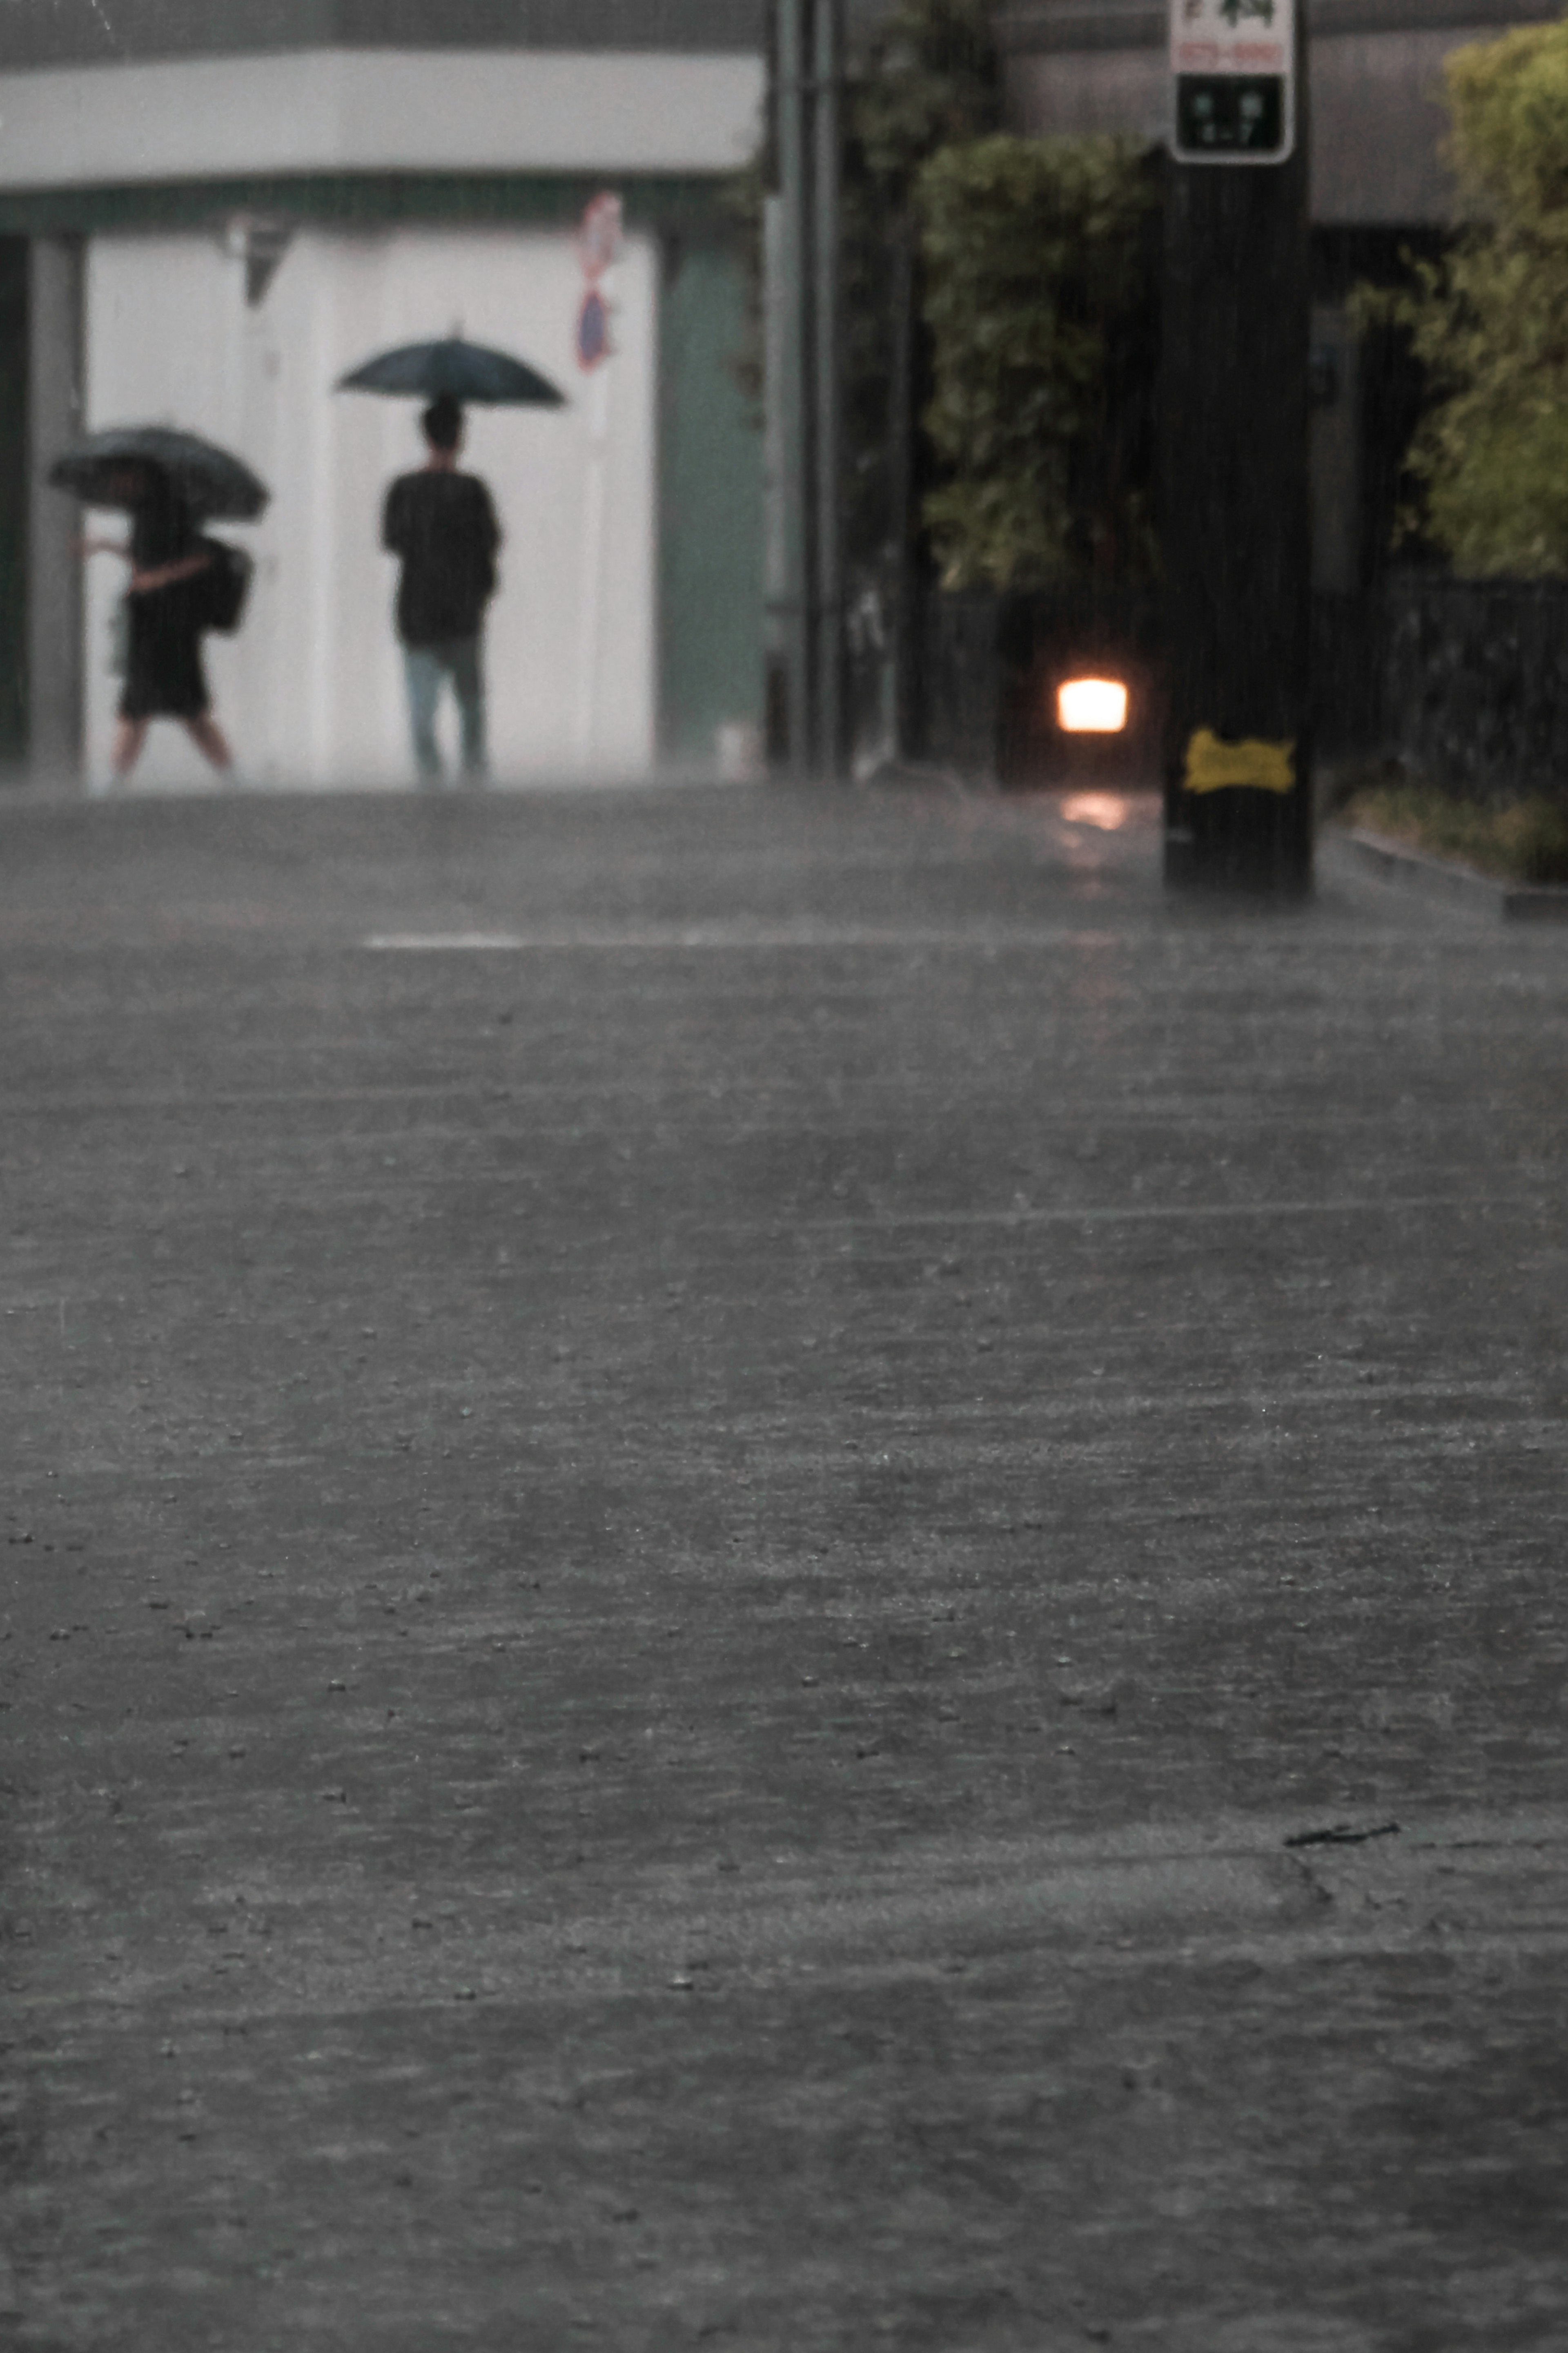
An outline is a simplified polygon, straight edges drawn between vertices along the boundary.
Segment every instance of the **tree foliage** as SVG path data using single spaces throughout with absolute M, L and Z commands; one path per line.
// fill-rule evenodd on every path
M 1135 579 L 1154 563 L 1149 491 L 1147 393 L 1153 371 L 1144 229 L 1154 196 L 1142 149 L 1110 136 L 1031 142 L 1000 134 L 942 150 L 921 168 L 918 188 L 926 284 L 925 316 L 932 342 L 933 392 L 923 421 L 946 478 L 927 494 L 923 511 L 946 586 L 1036 587 L 1086 570 Z
M 917 187 L 922 169 L 934 155 L 993 132 L 1000 117 L 1000 66 L 984 0 L 907 0 L 869 31 L 854 57 L 846 117 L 842 250 L 847 480 L 847 544 L 852 560 L 874 568 L 892 529 L 891 443 L 895 371 L 900 360 L 897 317 L 897 258 L 902 246 L 918 246 Z M 918 348 L 902 358 L 923 376 L 926 358 Z
M 896 259 L 901 242 L 915 237 L 914 190 L 921 167 L 945 145 L 983 136 L 1000 121 L 1000 65 L 985 0 L 905 0 L 859 34 L 850 56 L 843 114 L 841 261 L 845 379 L 847 544 L 852 562 L 875 566 L 890 528 L 889 430 L 898 338 L 894 314 Z M 773 159 L 764 153 L 730 185 L 729 209 L 740 230 L 747 288 L 747 333 L 732 364 L 736 378 L 758 412 L 763 399 L 763 283 L 762 219 Z
M 1469 218 L 1445 259 L 1418 264 L 1412 291 L 1363 301 L 1363 316 L 1380 312 L 1407 328 L 1434 394 L 1410 449 L 1409 467 L 1420 487 L 1419 505 L 1401 518 L 1405 534 L 1423 530 L 1465 575 L 1556 576 L 1568 573 L 1568 22 L 1520 29 L 1452 52 L 1444 69 L 1452 158 Z
M 1149 411 L 1155 357 L 1143 239 L 1153 188 L 1142 150 L 1109 138 L 1029 142 L 1001 134 L 1001 73 L 988 0 L 903 0 L 861 32 L 850 59 L 843 117 L 842 244 L 847 555 L 860 575 L 875 577 L 896 551 L 895 427 L 901 367 L 910 370 L 921 427 L 911 458 L 927 535 L 948 584 L 1038 586 L 1087 568 L 1134 578 L 1151 567 Z M 762 406 L 764 286 L 761 227 L 771 160 L 764 155 L 731 185 L 731 210 L 743 230 L 751 324 L 734 372 L 758 409 Z M 916 311 L 914 344 L 900 341 L 900 256 L 912 256 Z
M 985 0 L 905 0 L 871 28 L 852 60 L 847 178 L 874 191 L 879 209 L 887 215 L 908 214 L 918 175 L 928 160 L 945 147 L 972 141 L 994 129 L 1000 116 L 1000 66 Z

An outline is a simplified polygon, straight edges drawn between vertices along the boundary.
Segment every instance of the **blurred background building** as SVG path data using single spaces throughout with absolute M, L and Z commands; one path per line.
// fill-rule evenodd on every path
M 489 634 L 493 760 L 499 776 L 710 764 L 724 731 L 756 727 L 762 706 L 762 446 L 729 366 L 740 335 L 741 286 L 721 197 L 722 181 L 755 147 L 764 84 L 764 7 L 755 0 L 57 0 L 0 10 L 0 756 L 47 774 L 100 773 L 118 688 L 109 658 L 120 568 L 100 557 L 82 577 L 72 503 L 39 484 L 47 459 L 85 426 L 167 420 L 234 447 L 274 488 L 264 521 L 235 531 L 258 559 L 252 607 L 239 638 L 208 640 L 215 698 L 250 776 L 287 784 L 384 781 L 407 773 L 401 680 L 390 619 L 393 566 L 377 546 L 384 481 L 421 458 L 416 404 L 333 395 L 336 376 L 378 347 L 451 331 L 521 353 L 566 391 L 565 411 L 473 410 L 467 462 L 490 480 L 509 536 Z M 574 232 L 589 199 L 606 188 L 623 199 L 626 241 L 610 282 L 615 353 L 591 387 L 574 351 L 583 279 Z M 174 783 L 200 767 L 180 730 L 158 729 L 144 775 Z

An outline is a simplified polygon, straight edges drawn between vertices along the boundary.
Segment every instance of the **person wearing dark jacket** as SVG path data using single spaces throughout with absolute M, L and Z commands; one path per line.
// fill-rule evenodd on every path
M 443 774 L 434 724 L 443 680 L 449 678 L 459 711 L 462 772 L 470 782 L 481 781 L 487 771 L 486 718 L 481 642 L 484 610 L 496 587 L 496 557 L 502 537 L 489 491 L 481 479 L 458 470 L 463 438 L 463 410 L 451 396 L 442 395 L 424 412 L 422 426 L 428 450 L 424 468 L 399 477 L 388 488 L 383 511 L 382 544 L 401 560 L 395 620 L 403 652 L 414 753 L 421 783 L 435 784 Z

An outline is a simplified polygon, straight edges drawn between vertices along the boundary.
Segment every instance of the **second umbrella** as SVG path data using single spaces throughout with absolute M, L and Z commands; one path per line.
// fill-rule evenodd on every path
M 445 394 L 463 404 L 562 406 L 565 397 L 550 381 L 520 358 L 455 337 L 396 347 L 372 358 L 340 379 L 337 388 L 431 398 Z

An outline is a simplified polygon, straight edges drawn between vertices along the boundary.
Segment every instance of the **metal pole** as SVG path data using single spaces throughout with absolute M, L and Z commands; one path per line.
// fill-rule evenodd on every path
M 843 64 L 842 0 L 815 0 L 813 54 L 815 224 L 813 330 L 816 424 L 815 438 L 816 554 L 815 603 L 816 727 L 816 768 L 824 780 L 838 780 L 847 768 L 844 605 L 841 519 L 842 372 L 840 302 L 840 96 Z
M 808 109 L 810 0 L 778 0 L 776 87 L 780 190 L 779 383 L 780 513 L 783 589 L 779 619 L 786 677 L 787 765 L 795 775 L 810 774 L 816 750 L 813 606 L 816 572 L 812 379 L 810 126 Z
M 916 235 L 913 220 L 907 218 L 900 224 L 893 254 L 891 360 L 889 429 L 890 487 L 890 527 L 895 570 L 893 585 L 893 707 L 892 748 L 895 759 L 913 759 L 921 749 L 918 712 L 919 650 L 917 641 L 919 617 L 914 504 Z

